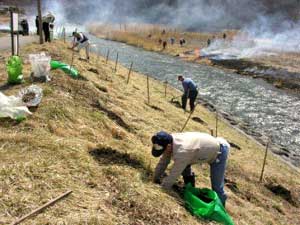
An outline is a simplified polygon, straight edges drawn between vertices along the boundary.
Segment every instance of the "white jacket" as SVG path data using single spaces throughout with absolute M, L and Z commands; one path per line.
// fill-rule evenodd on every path
M 173 138 L 173 145 L 172 154 L 164 153 L 159 162 L 155 170 L 154 179 L 157 180 L 162 176 L 171 160 L 173 157 L 174 164 L 170 172 L 170 175 L 164 179 L 163 178 L 162 186 L 167 189 L 170 189 L 177 179 L 188 165 L 199 163 L 199 164 L 206 163 L 212 163 L 217 157 L 220 151 L 220 144 L 224 144 L 229 145 L 224 139 L 220 138 L 216 138 L 210 135 L 205 133 L 195 132 L 187 132 L 185 133 L 179 133 L 171 134 Z

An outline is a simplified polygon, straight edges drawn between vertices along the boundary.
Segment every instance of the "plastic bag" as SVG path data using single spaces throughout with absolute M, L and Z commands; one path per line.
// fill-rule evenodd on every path
M 31 85 L 30 87 L 20 90 L 19 94 L 18 95 L 21 99 L 24 105 L 25 105 L 29 107 L 34 107 L 40 104 L 41 101 L 43 96 L 43 92 L 42 88 L 39 87 L 35 85 Z
M 59 69 L 60 69 L 73 78 L 78 78 L 79 73 L 78 72 L 73 66 L 72 68 L 67 64 L 63 63 L 59 61 L 56 61 L 52 60 L 50 64 L 51 64 L 51 68 L 52 70 Z
M 22 68 L 23 70 L 22 62 L 21 58 L 18 56 L 11 56 L 8 61 L 6 65 L 6 67 L 8 75 L 8 83 L 11 84 L 19 84 L 23 81 Z
M 216 192 L 206 188 L 202 189 L 192 187 L 191 184 L 188 184 L 185 189 L 184 193 L 184 197 L 186 208 L 194 215 L 198 217 L 206 219 L 213 220 L 225 225 L 234 225 L 234 223 L 231 218 L 227 213 L 220 200 Z
M 30 115 L 31 113 L 26 106 L 24 106 L 20 97 L 12 96 L 7 96 L 0 92 L 0 118 L 5 118 L 9 117 L 16 120 L 22 120 L 26 118 L 26 115 Z
M 50 69 L 51 69 L 50 65 L 51 57 L 46 55 L 45 53 L 41 53 L 39 54 L 30 54 L 29 57 L 30 62 L 32 67 L 33 77 L 36 78 L 42 79 L 47 82 L 48 81 L 50 81 Z

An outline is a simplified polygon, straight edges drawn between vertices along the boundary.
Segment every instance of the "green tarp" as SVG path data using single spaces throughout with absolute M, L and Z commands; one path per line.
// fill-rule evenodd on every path
M 192 214 L 193 215 L 204 219 L 213 220 L 225 225 L 234 225 L 234 223 L 231 218 L 227 213 L 220 200 L 216 192 L 206 188 L 202 189 L 192 187 L 191 184 L 188 184 L 185 189 L 184 194 L 184 198 L 186 207 Z
M 73 78 L 78 78 L 79 74 L 77 70 L 73 67 L 71 69 L 71 66 L 62 62 L 53 60 L 51 60 L 50 65 L 51 65 L 51 69 L 53 70 L 58 69 L 60 69 Z

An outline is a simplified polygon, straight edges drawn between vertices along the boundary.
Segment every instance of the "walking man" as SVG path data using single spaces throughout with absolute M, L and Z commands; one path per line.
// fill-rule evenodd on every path
M 73 45 L 71 49 L 73 50 L 77 46 L 79 53 L 81 49 L 84 48 L 86 49 L 86 56 L 88 61 L 90 57 L 89 56 L 89 50 L 90 46 L 89 39 L 88 40 L 87 36 L 80 32 L 81 33 L 77 32 L 73 32 L 73 36 L 75 39 L 75 43 L 74 41 Z
M 180 81 L 182 82 L 183 90 L 184 88 L 184 93 L 182 97 L 182 107 L 185 111 L 186 109 L 187 101 L 189 98 L 190 109 L 192 112 L 195 108 L 195 103 L 198 93 L 197 86 L 195 82 L 191 79 L 189 78 L 185 78 L 182 76 L 178 76 L 178 81 Z
M 230 148 L 230 144 L 223 138 L 216 138 L 208 134 L 197 132 L 175 133 L 172 134 L 162 131 L 155 134 L 152 138 L 152 155 L 155 157 L 161 157 L 156 167 L 154 175 L 154 182 L 162 185 L 163 188 L 167 189 L 171 189 L 180 175 L 182 174 L 185 185 L 190 183 L 195 187 L 195 175 L 192 171 L 191 165 L 196 164 L 208 163 L 210 167 L 211 184 L 212 188 L 218 195 L 225 208 L 227 196 L 224 190 L 224 183 L 227 160 Z M 169 175 L 163 179 L 162 177 L 169 164 L 172 158 L 174 163 Z

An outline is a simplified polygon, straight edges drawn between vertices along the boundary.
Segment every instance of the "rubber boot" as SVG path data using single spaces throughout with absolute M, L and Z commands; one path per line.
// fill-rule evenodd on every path
M 185 186 L 189 183 L 191 183 L 192 187 L 195 187 L 195 174 L 194 173 L 190 176 L 185 176 L 183 177 Z

